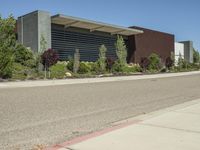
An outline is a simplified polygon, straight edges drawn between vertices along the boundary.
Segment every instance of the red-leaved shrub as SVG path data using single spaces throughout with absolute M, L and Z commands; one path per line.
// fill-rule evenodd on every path
M 58 53 L 52 49 L 48 49 L 48 50 L 44 52 L 41 56 L 41 60 L 43 65 L 46 67 L 44 68 L 48 68 L 53 65 L 56 64 L 59 59 Z

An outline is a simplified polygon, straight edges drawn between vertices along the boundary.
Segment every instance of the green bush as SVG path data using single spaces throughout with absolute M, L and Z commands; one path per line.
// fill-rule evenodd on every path
M 37 65 L 37 61 L 35 57 L 34 59 L 30 59 L 26 61 L 24 61 L 24 65 L 31 68 L 35 68 L 35 70 L 38 66 Z
M 92 69 L 91 63 L 85 62 L 81 62 L 79 68 L 78 73 L 81 74 L 86 74 L 91 73 Z
M 50 78 L 55 78 L 60 79 L 65 78 L 65 75 L 68 70 L 67 71 L 66 64 L 62 63 L 56 63 L 56 64 L 52 66 L 49 68 L 50 74 Z
M 28 79 L 32 79 L 37 77 L 36 70 L 29 67 L 23 65 L 19 63 L 14 63 L 13 68 L 12 75 L 13 73 L 12 78 L 13 79 L 17 79 L 21 80 Z
M 113 65 L 112 68 L 112 72 L 123 72 L 123 68 L 127 65 L 123 65 L 123 67 L 118 60 L 116 60 Z
M 32 51 L 28 49 L 24 46 L 21 44 L 17 44 L 14 54 L 15 56 L 15 62 L 20 63 L 25 66 L 31 66 L 29 67 L 34 66 L 36 65 L 32 63 L 31 64 L 29 63 L 34 61 L 34 56 Z
M 122 68 L 122 72 L 125 73 L 130 73 L 141 72 L 141 67 L 140 66 L 136 64 L 137 65 L 127 65 Z
M 118 61 L 115 61 L 115 62 L 112 68 L 112 72 L 116 73 L 117 72 L 124 73 L 128 73 L 141 72 L 142 69 L 141 68 L 139 64 L 128 64 L 130 65 L 127 64 L 123 66 L 122 67 Z
M 157 54 L 153 53 L 149 56 L 150 65 L 149 63 L 148 70 L 156 71 L 159 71 L 161 68 L 161 62 L 160 58 Z

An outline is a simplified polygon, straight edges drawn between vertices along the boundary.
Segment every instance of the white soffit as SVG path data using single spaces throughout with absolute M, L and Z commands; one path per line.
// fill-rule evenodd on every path
M 122 35 L 127 36 L 139 34 L 143 33 L 143 31 L 141 30 L 129 28 L 113 25 L 108 24 L 99 22 L 92 21 L 84 19 L 68 16 L 63 15 L 59 14 L 51 17 L 52 23 L 57 24 L 63 25 L 67 28 L 68 27 L 75 27 L 79 28 L 86 29 L 90 30 L 90 32 L 97 31 L 109 33 L 113 35 Z

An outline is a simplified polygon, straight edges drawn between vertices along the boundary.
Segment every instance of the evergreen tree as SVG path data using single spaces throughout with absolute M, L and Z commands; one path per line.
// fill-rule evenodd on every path
M 76 73 L 78 72 L 80 64 L 80 56 L 79 49 L 76 49 L 74 55 L 74 59 L 73 68 L 73 72 Z
M 106 55 L 107 47 L 106 49 L 105 45 L 101 45 L 101 47 L 99 49 L 99 57 L 98 62 L 100 70 L 101 73 L 102 71 L 102 73 L 106 71 Z
M 193 62 L 195 63 L 199 63 L 200 61 L 200 55 L 198 51 L 194 49 L 193 52 Z
M 121 68 L 125 66 L 127 63 L 127 49 L 124 41 L 122 36 L 118 36 L 117 39 L 117 41 L 115 45 L 116 49 L 117 59 L 118 57 L 118 63 Z

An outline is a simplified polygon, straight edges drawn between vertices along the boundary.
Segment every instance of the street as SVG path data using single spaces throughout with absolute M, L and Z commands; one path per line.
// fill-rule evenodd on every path
M 192 75 L 176 77 L 127 81 L 92 83 L 39 87 L 7 88 L 0 89 L 0 149 L 6 150 L 15 149 L 32 149 L 36 144 L 49 145 L 53 145 L 61 143 L 69 139 L 108 127 L 114 122 L 142 114 L 150 112 L 192 100 L 200 98 L 200 74 Z

